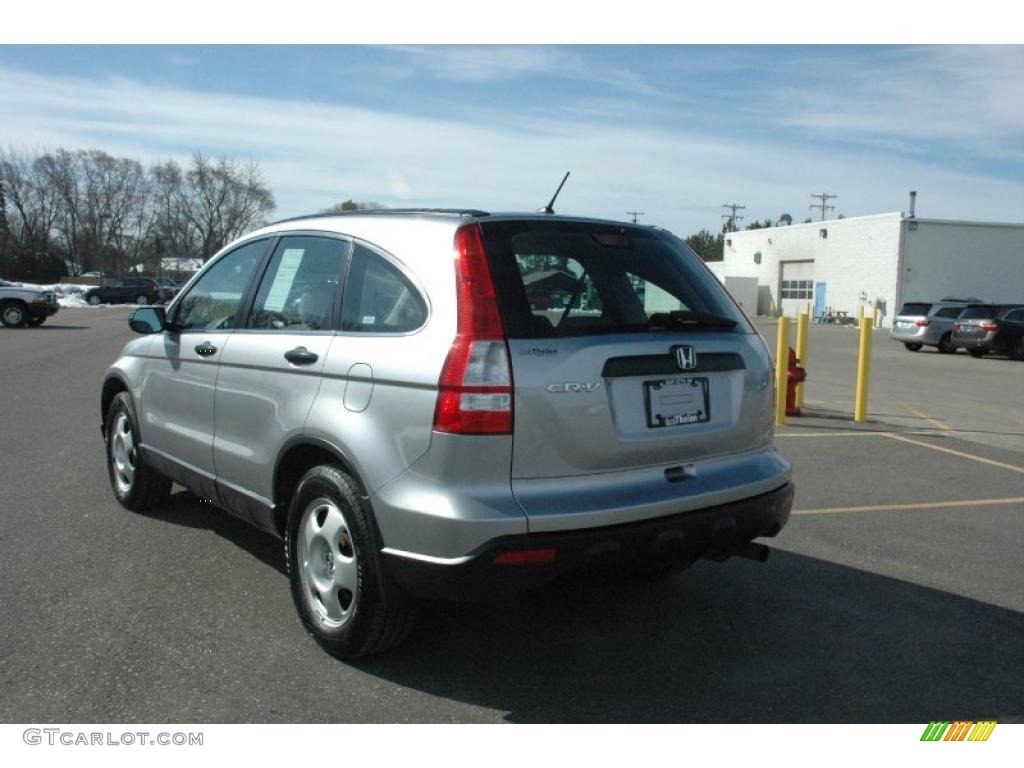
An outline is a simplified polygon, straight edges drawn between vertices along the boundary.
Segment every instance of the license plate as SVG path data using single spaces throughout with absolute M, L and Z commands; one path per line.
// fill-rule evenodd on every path
M 707 422 L 710 418 L 709 381 L 707 377 L 686 377 L 644 382 L 644 393 L 648 428 L 659 428 Z

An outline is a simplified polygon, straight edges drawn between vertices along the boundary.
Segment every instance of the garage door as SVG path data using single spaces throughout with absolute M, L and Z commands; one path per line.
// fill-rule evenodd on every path
M 806 310 L 806 306 L 810 301 L 813 305 L 814 287 L 814 261 L 802 261 L 800 262 L 781 262 L 780 267 L 780 287 L 779 292 L 781 313 L 788 316 L 793 317 Z

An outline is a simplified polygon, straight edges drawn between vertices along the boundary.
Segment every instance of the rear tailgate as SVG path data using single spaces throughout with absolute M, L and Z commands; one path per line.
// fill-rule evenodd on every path
M 676 464 L 742 452 L 767 442 L 771 429 L 771 367 L 763 343 L 717 281 L 681 242 L 664 231 L 566 220 L 484 221 L 481 225 L 509 341 L 514 391 L 513 491 L 517 480 L 569 478 Z
M 714 333 L 698 337 L 668 334 L 654 338 L 631 336 L 581 337 L 542 341 L 510 340 L 515 392 L 515 430 L 512 475 L 514 479 L 563 477 L 674 463 L 742 451 L 757 443 L 762 426 L 758 416 L 770 408 L 771 387 L 766 363 L 756 348 L 760 341 L 747 335 Z M 687 371 L 679 367 L 676 349 L 691 347 L 697 366 Z

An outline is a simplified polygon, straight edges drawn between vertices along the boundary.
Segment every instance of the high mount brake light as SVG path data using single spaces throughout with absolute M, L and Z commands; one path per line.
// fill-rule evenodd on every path
M 458 332 L 445 361 L 439 382 L 439 393 L 434 421 L 435 431 L 457 434 L 511 434 L 513 427 L 512 378 L 506 337 L 479 225 L 471 224 L 458 229 L 455 237 Z

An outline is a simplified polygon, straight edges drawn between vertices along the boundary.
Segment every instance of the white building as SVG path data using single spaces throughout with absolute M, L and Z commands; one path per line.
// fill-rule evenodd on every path
M 708 262 L 708 266 L 739 299 L 748 314 L 769 315 L 782 313 L 793 317 L 810 302 L 815 317 L 828 310 L 856 315 L 860 305 L 869 316 L 876 305 L 883 319 L 892 317 L 904 301 L 933 301 L 946 297 L 978 298 L 992 303 L 1024 302 L 1024 225 L 913 218 L 893 213 L 726 233 L 723 262 Z

